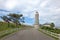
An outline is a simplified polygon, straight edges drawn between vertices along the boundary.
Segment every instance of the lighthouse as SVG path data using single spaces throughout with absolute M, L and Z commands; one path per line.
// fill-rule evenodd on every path
M 37 29 L 39 28 L 39 14 L 37 10 L 35 13 L 35 19 L 34 28 Z

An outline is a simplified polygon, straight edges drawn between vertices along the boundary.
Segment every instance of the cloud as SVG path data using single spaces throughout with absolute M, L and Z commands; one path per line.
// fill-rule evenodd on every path
M 17 0 L 7 0 L 5 3 L 5 7 L 8 11 L 8 9 L 11 10 L 15 8 L 18 2 Z
M 31 19 L 32 17 L 32 20 L 34 20 L 35 12 L 36 9 L 38 11 L 40 16 L 39 15 L 40 23 L 51 22 L 53 22 L 58 25 L 60 24 L 60 23 L 58 23 L 60 19 L 60 0 L 0 0 L 0 9 L 2 9 L 10 11 L 15 13 L 19 13 L 20 15 L 20 13 L 24 15 L 24 17 L 27 17 Z M 11 12 L 5 12 L 1 11 L 0 14 L 3 15 L 1 13 L 5 14 L 3 13 L 7 14 Z M 28 21 L 27 23 L 29 23 Z M 31 22 L 30 24 L 32 24 Z M 34 21 L 32 21 L 32 22 L 33 22 Z
M 50 1 L 47 0 L 43 1 L 40 5 L 41 8 L 44 8 L 47 4 L 47 3 Z

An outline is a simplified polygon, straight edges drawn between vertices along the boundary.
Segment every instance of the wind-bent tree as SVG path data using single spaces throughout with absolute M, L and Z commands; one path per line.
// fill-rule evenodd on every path
M 25 19 L 23 16 L 21 19 L 20 17 L 20 22 L 25 23 L 24 19 Z
M 16 27 L 18 24 L 22 24 L 19 22 L 25 21 L 21 19 L 23 19 L 23 15 L 21 14 L 17 14 L 13 13 L 15 14 L 10 14 L 8 15 L 12 22 L 16 23 Z
M 6 16 L 2 16 L 1 18 L 6 22 L 8 23 L 8 28 L 9 26 L 9 21 L 12 21 Z

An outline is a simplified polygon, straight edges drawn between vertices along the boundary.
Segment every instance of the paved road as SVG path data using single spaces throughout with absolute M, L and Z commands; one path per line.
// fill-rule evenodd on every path
M 42 33 L 35 29 L 26 29 L 28 30 L 24 29 L 26 30 L 22 30 L 12 35 L 10 35 L 10 36 L 5 38 L 4 40 L 55 40 L 49 36 L 46 35 Z

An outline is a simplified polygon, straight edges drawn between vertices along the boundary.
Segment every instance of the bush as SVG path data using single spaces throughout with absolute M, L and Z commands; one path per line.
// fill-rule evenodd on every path
M 60 29 L 56 29 L 58 28 L 54 29 L 50 27 L 43 26 L 40 28 L 46 30 L 56 33 L 60 34 L 58 33 L 60 33 Z
M 16 27 L 16 25 L 12 23 L 9 23 L 9 27 L 8 28 L 8 23 L 6 22 L 0 22 L 0 31 L 6 30 L 10 28 L 16 28 L 20 27 L 20 25 L 19 25 Z

